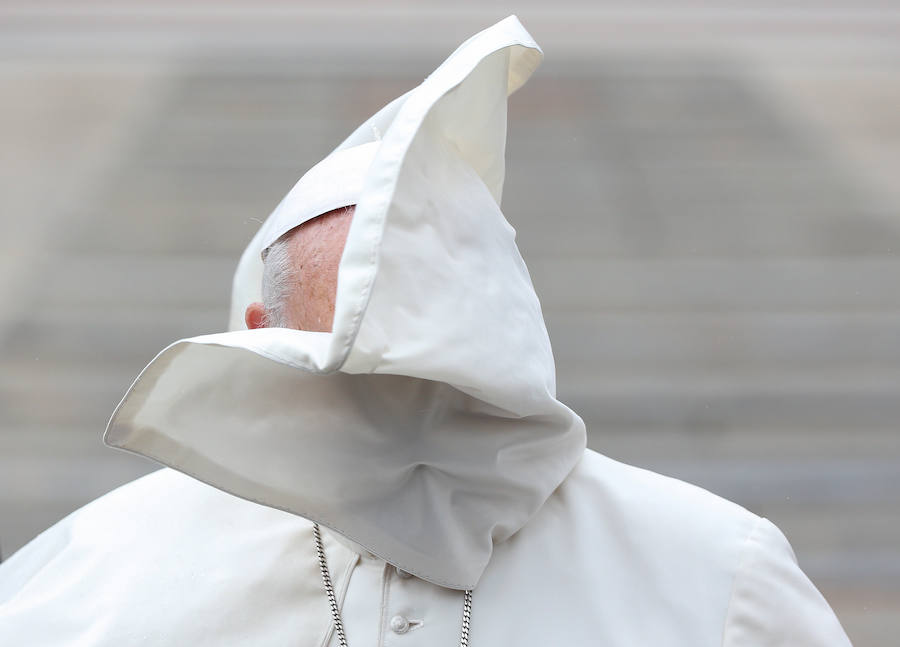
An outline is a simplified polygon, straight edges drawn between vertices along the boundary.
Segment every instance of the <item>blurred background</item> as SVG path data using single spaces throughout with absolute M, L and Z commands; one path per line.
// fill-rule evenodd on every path
M 0 5 L 0 539 L 4 557 L 78 506 L 158 466 L 100 445 L 107 418 L 134 377 L 159 350 L 178 338 L 225 329 L 232 269 L 255 230 L 299 176 L 381 105 L 417 84 L 467 36 L 515 12 L 547 52 L 545 63 L 510 103 L 507 185 L 503 202 L 543 303 L 557 359 L 560 398 L 584 416 L 594 450 L 698 484 L 772 519 L 791 539 L 800 563 L 830 601 L 857 647 L 891 644 L 900 632 L 900 116 L 900 8 L 888 1 L 506 2 L 244 2 L 6 2 Z

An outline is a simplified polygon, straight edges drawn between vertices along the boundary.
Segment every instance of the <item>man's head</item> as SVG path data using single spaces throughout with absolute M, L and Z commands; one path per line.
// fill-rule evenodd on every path
M 338 269 L 354 211 L 354 205 L 329 211 L 290 230 L 269 247 L 265 257 L 262 293 L 264 302 L 255 302 L 246 307 L 245 322 L 249 329 L 271 326 L 329 333 L 332 329 L 337 288 Z

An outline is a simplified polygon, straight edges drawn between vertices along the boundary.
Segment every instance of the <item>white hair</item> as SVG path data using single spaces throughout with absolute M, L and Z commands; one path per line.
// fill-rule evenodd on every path
M 291 327 L 287 314 L 287 307 L 290 296 L 300 278 L 291 254 L 289 239 L 298 228 L 295 227 L 278 238 L 265 252 L 263 256 L 264 268 L 262 282 L 262 300 L 265 312 L 263 325 L 271 327 Z M 349 205 L 341 209 L 342 214 L 353 214 L 357 205 Z
M 265 312 L 265 318 L 264 325 L 274 327 L 288 327 L 287 315 L 286 311 L 289 295 L 294 287 L 294 283 L 296 279 L 296 271 L 291 257 L 287 233 L 273 243 L 267 250 L 264 260 L 264 269 L 262 283 L 262 299 Z

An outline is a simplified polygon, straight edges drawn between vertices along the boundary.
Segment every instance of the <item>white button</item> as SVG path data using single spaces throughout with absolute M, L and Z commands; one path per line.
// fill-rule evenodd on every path
M 393 632 L 397 634 L 404 634 L 409 630 L 410 626 L 408 619 L 403 616 L 397 615 L 390 620 L 390 627 Z
M 396 575 L 400 578 L 403 579 L 408 579 L 412 577 L 413 576 L 409 573 L 395 566 Z

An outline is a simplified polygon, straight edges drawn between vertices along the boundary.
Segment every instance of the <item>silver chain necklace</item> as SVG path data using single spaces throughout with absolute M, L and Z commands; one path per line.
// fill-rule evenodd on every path
M 328 599 L 336 633 L 337 633 L 340 647 L 348 647 L 341 616 L 327 563 L 319 525 L 314 523 L 313 528 L 317 557 L 323 582 Z M 469 632 L 472 604 L 472 590 L 465 590 L 464 598 L 460 642 L 460 647 L 468 647 Z

